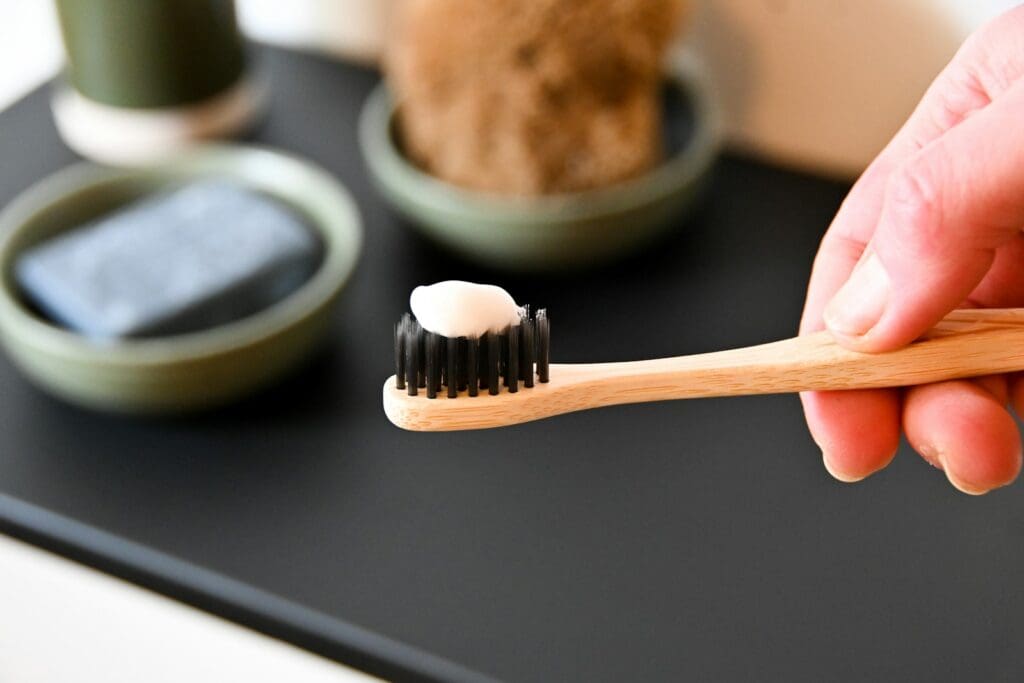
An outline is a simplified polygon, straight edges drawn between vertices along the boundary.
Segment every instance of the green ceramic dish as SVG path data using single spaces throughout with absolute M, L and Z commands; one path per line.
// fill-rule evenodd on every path
M 107 411 L 130 413 L 179 413 L 223 404 L 269 383 L 307 356 L 327 330 L 330 309 L 355 267 L 361 249 L 362 231 L 358 210 L 346 191 L 329 174 L 301 160 L 269 150 L 249 147 L 206 147 L 154 168 L 115 170 L 86 163 L 74 165 L 36 184 L 0 213 L 0 338 L 16 365 L 41 387 L 72 402 Z M 273 196 L 297 209 L 321 235 L 326 249 L 321 266 L 309 281 L 288 297 L 259 313 L 232 323 L 190 334 L 100 345 L 45 321 L 24 304 L 15 284 L 12 266 L 18 254 L 35 243 L 97 217 L 139 197 L 184 182 L 211 176 L 227 178 Z
M 651 242 L 653 238 L 676 225 L 701 188 L 719 148 L 717 115 L 697 70 L 680 63 L 669 82 L 688 103 L 693 120 L 690 132 L 657 168 L 631 181 L 592 191 L 535 198 L 524 198 L 487 194 L 461 188 L 435 178 L 411 163 L 403 154 L 395 136 L 395 104 L 384 84 L 373 92 L 365 104 L 360 119 L 360 145 L 370 173 L 384 197 L 429 238 L 474 261 L 499 268 L 538 271 L 590 265 L 616 258 Z

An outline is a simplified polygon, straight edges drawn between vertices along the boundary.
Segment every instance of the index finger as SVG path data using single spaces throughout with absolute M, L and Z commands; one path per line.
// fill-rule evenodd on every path
M 805 417 L 812 437 L 821 450 L 825 467 L 837 479 L 848 482 L 857 481 L 883 468 L 890 462 L 898 447 L 901 424 L 900 394 L 896 389 L 836 392 L 804 392 L 801 396 Z M 844 284 L 864 253 L 882 209 L 885 188 L 890 172 L 897 164 L 895 151 L 890 149 L 874 162 L 853 187 L 825 236 L 815 259 L 800 328 L 801 335 L 823 329 L 822 312 L 837 290 Z

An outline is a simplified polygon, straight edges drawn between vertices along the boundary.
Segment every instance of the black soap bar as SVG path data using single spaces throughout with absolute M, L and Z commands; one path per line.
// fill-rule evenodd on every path
M 294 211 L 263 194 L 223 181 L 204 181 L 190 184 L 168 193 L 149 197 L 28 250 L 16 263 L 16 278 L 25 295 L 55 322 L 97 340 L 177 334 L 194 331 L 236 320 L 263 309 L 285 297 L 313 275 L 322 255 L 318 238 Z

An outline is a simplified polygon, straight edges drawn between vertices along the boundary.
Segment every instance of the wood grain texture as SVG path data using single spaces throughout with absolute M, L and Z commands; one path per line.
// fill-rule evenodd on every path
M 412 396 L 396 388 L 393 375 L 383 386 L 384 412 L 396 426 L 415 431 L 450 431 L 507 426 L 576 411 L 612 405 L 677 399 L 907 386 L 945 380 L 1024 370 L 1024 309 L 956 310 L 916 342 L 899 350 L 877 354 L 858 353 L 839 346 L 826 331 L 756 346 L 703 354 L 640 361 L 587 364 L 551 364 L 550 382 L 514 393 L 469 397 L 463 392 L 455 399 Z

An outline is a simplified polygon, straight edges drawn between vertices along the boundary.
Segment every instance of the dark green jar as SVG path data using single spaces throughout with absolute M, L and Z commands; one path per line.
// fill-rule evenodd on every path
M 243 44 L 237 25 L 233 0 L 57 0 L 58 13 L 68 58 L 68 80 L 81 94 L 94 101 L 122 108 L 163 108 L 192 104 L 216 95 L 238 82 L 245 68 Z

